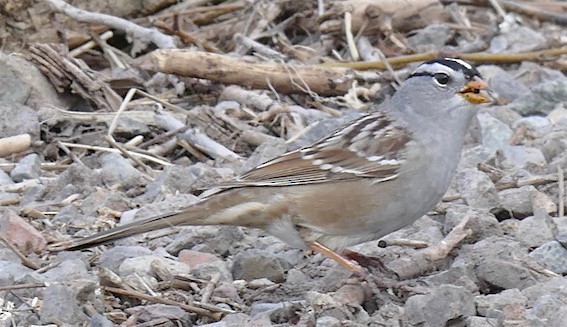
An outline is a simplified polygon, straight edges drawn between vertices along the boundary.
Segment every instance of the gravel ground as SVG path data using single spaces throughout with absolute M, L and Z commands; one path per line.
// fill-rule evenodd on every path
M 236 227 L 176 227 L 140 235 L 81 252 L 49 252 L 46 247 L 57 240 L 88 235 L 106 228 L 191 204 L 206 185 L 214 185 L 286 151 L 307 144 L 366 111 L 377 107 L 390 90 L 386 82 L 367 100 L 360 97 L 361 110 L 355 110 L 352 102 L 326 104 L 343 115 L 339 117 L 317 109 L 303 98 L 270 99 L 270 92 L 243 93 L 287 105 L 288 112 L 273 121 L 282 127 L 284 119 L 304 122 L 300 133 L 275 129 L 268 124 L 255 124 L 242 112 L 253 107 L 230 97 L 228 91 L 251 92 L 236 86 L 223 88 L 213 83 L 158 74 L 144 81 L 145 89 L 155 94 L 181 86 L 206 89 L 208 96 L 184 102 L 183 107 L 196 115 L 207 110 L 233 115 L 250 131 L 264 136 L 257 144 L 208 135 L 243 157 L 235 160 L 216 160 L 194 149 L 186 152 L 175 144 L 174 134 L 158 143 L 167 148 L 163 155 L 172 165 L 149 163 L 144 167 L 118 153 L 74 148 L 73 144 L 109 147 L 104 138 L 112 118 L 65 116 L 55 108 L 82 108 L 90 104 L 68 90 L 60 94 L 34 65 L 20 56 L 0 55 L 0 138 L 29 133 L 33 144 L 27 150 L 0 158 L 0 235 L 15 248 L 0 243 L 0 326 L 56 325 L 61 326 L 292 326 L 459 326 L 482 327 L 505 326 L 566 326 L 567 317 L 567 219 L 564 215 L 565 203 L 564 178 L 567 161 L 567 76 L 555 65 L 527 61 L 500 66 L 486 64 L 478 66 L 499 101 L 480 110 L 470 131 L 457 173 L 444 199 L 430 214 L 381 240 L 355 246 L 350 249 L 381 260 L 388 271 L 372 269 L 372 278 L 357 277 L 323 256 L 294 249 L 262 231 Z M 567 40 L 567 32 L 557 25 L 532 21 L 510 13 L 482 49 L 495 54 L 543 49 Z M 473 43 L 449 24 L 433 24 L 406 34 L 408 44 L 418 52 L 433 48 L 461 52 Z M 147 140 L 158 137 L 167 128 L 129 116 L 121 120 L 114 136 L 123 143 L 140 134 Z M 452 232 L 463 229 L 467 238 L 445 252 L 439 244 Z M 147 113 L 157 120 L 155 108 L 146 105 Z M 401 78 L 410 71 L 405 67 L 397 71 Z M 362 86 L 371 92 L 372 83 Z

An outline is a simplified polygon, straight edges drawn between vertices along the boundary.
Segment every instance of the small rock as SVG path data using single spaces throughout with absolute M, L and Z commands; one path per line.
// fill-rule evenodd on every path
M 60 264 L 42 274 L 46 281 L 53 282 L 63 282 L 71 280 L 94 280 L 95 278 L 89 270 L 89 265 L 86 259 L 81 257 L 83 255 L 73 253 L 69 255 L 64 253 L 59 253 L 56 260 L 60 262 Z
M 134 188 L 140 186 L 142 180 L 140 171 L 133 167 L 129 160 L 116 153 L 109 153 L 102 156 L 100 160 L 102 165 L 100 174 L 103 182 L 110 186 L 119 185 L 121 188 L 126 189 Z
M 439 285 L 449 284 L 464 287 L 472 293 L 477 293 L 479 289 L 476 283 L 478 283 L 473 266 L 473 264 L 466 262 L 458 257 L 447 270 L 441 271 L 439 273 L 425 277 L 427 284 L 441 286 Z
M 492 157 L 497 150 L 501 150 L 509 146 L 509 141 L 513 134 L 512 130 L 504 123 L 486 112 L 478 112 L 477 117 L 480 127 L 482 148 L 487 157 Z
M 170 320 L 188 321 L 190 318 L 188 313 L 179 307 L 174 305 L 158 304 L 146 304 L 146 305 L 127 308 L 124 311 L 131 315 L 135 315 L 142 321 L 150 321 L 154 319 L 161 318 L 172 319 Z
M 492 180 L 484 173 L 475 168 L 467 168 L 460 171 L 457 175 L 458 190 L 461 195 L 468 205 L 477 208 L 492 209 L 498 205 L 498 193 Z
M 311 280 L 304 272 L 299 269 L 291 268 L 293 269 L 288 270 L 286 280 L 286 282 L 284 282 L 292 288 L 297 288 L 301 286 L 307 286 L 310 288 L 309 282 L 310 284 Z
M 0 234 L 15 245 L 21 251 L 26 254 L 43 252 L 47 244 L 46 240 L 40 232 L 10 209 L 5 209 L 0 218 Z
M 219 280 L 222 282 L 232 282 L 233 278 L 231 273 L 226 263 L 222 260 L 218 260 L 200 264 L 191 269 L 191 273 L 197 278 L 208 280 L 215 276 L 220 276 Z
M 267 278 L 274 282 L 279 283 L 285 280 L 284 276 L 285 272 L 278 258 L 277 258 L 271 253 L 264 251 L 255 249 L 251 249 L 240 253 L 235 256 L 232 269 L 233 279 L 243 279 L 249 281 L 260 278 Z
M 476 316 L 472 316 L 467 318 L 466 322 L 466 326 L 469 327 L 491 327 L 498 326 L 498 319 L 492 318 L 480 317 Z
M 3 185 L 7 185 L 14 184 L 14 182 L 10 176 L 7 173 L 0 169 L 0 186 Z
M 539 246 L 554 239 L 553 234 L 553 222 L 548 214 L 540 208 L 539 208 L 534 211 L 534 216 L 527 217 L 520 221 L 516 234 L 516 238 L 529 246 L 529 247 L 534 248 Z
M 529 185 L 518 188 L 505 189 L 499 192 L 500 205 L 506 210 L 510 212 L 514 218 L 524 218 L 532 214 L 533 210 L 532 209 L 531 198 L 532 192 L 536 190 L 535 186 Z
M 9 84 L 1 83 L 5 88 L 3 93 L 11 92 L 10 88 L 16 89 L 14 93 L 10 95 L 13 99 L 15 94 L 17 98 L 24 100 L 25 93 L 29 93 L 25 104 L 33 108 L 38 109 L 43 106 L 52 106 L 58 108 L 67 108 L 72 105 L 66 105 L 61 96 L 58 94 L 53 85 L 41 72 L 35 65 L 18 55 L 10 55 L 0 54 L 0 62 L 5 63 L 13 73 L 17 75 L 18 80 L 13 80 L 14 83 Z M 14 99 L 15 102 L 24 103 L 19 100 Z
M 150 276 L 154 276 L 154 274 L 152 266 L 152 262 L 158 260 L 172 275 L 179 274 L 185 274 L 189 272 L 189 267 L 184 263 L 180 262 L 154 255 L 147 255 L 138 257 L 125 259 L 119 266 L 118 273 L 122 278 L 135 273 L 142 274 Z
M 316 320 L 316 327 L 338 327 L 343 326 L 340 321 L 340 320 L 334 317 L 330 316 L 322 316 Z
M 91 327 L 115 327 L 116 325 L 111 321 L 103 315 L 98 313 L 95 313 L 90 316 L 90 320 L 89 322 Z
M 248 283 L 248 287 L 251 289 L 259 289 L 269 287 L 276 285 L 275 283 L 270 280 L 266 278 L 261 278 L 252 280 Z
M 447 208 L 447 212 L 445 216 L 444 234 L 448 233 L 460 222 L 463 217 L 468 216 L 469 220 L 466 227 L 472 230 L 473 234 L 467 239 L 474 241 L 486 238 L 490 236 L 501 236 L 503 233 L 498 221 L 494 215 L 481 209 L 475 209 L 475 208 L 463 205 L 451 205 Z
M 563 274 L 567 273 L 567 249 L 560 244 L 559 242 L 555 241 L 551 241 L 541 245 L 530 253 L 529 256 L 531 257 L 544 267 L 554 272 L 559 274 Z
M 527 298 L 517 289 L 508 289 L 496 294 L 480 295 L 475 297 L 474 300 L 478 314 L 484 317 L 491 318 L 501 318 L 505 307 L 511 304 L 519 304 L 523 306 L 527 306 L 528 302 Z
M 541 33 L 526 26 L 521 26 L 514 22 L 512 22 L 508 28 L 501 28 L 501 33 L 493 38 L 490 43 L 490 46 L 488 52 L 494 53 L 509 52 L 513 53 L 522 52 L 526 52 L 535 50 L 545 48 L 547 44 L 547 40 Z M 509 18 L 511 22 L 514 18 Z M 507 22 L 501 23 L 506 24 Z
M 489 84 L 491 89 L 498 94 L 498 98 L 508 103 L 519 97 L 524 95 L 530 91 L 528 87 L 520 81 L 512 74 L 495 65 L 482 65 L 477 68 L 484 78 Z
M 530 310 L 529 315 L 534 316 L 548 322 L 555 320 L 559 320 L 558 314 L 563 313 L 563 318 L 565 318 L 565 310 L 563 309 L 567 307 L 567 299 L 559 295 L 553 294 L 545 294 L 538 298 L 533 304 Z M 564 326 L 566 320 L 560 320 L 562 324 L 556 326 Z M 555 326 L 550 324 L 546 326 Z
M 228 253 L 230 248 L 239 243 L 243 236 L 242 228 L 230 226 L 196 226 L 184 228 L 177 235 L 173 242 L 166 246 L 166 250 L 173 255 L 177 255 L 182 249 L 190 249 L 197 245 L 201 247 L 205 246 L 213 253 L 219 256 L 222 256 Z M 195 250 L 205 251 L 203 247 Z
M 509 146 L 501 150 L 502 155 L 505 161 L 502 164 L 507 167 L 515 168 L 526 168 L 529 164 L 534 165 L 538 167 L 543 167 L 547 165 L 547 162 L 544 156 L 540 150 L 536 148 L 524 146 Z
M 498 289 L 509 289 L 514 288 L 523 289 L 537 283 L 530 270 L 516 263 L 503 260 L 491 259 L 482 260 L 480 265 L 476 267 L 475 271 L 478 278 L 491 287 L 495 287 Z
M 567 283 L 565 277 L 552 277 L 544 281 L 530 287 L 526 288 L 521 291 L 523 295 L 527 297 L 529 302 L 533 303 L 541 297 L 546 295 L 553 294 L 567 300 Z
M 559 103 L 567 101 L 567 80 L 563 79 L 564 80 L 546 81 L 532 88 L 530 92 L 508 105 L 511 108 L 519 113 L 523 116 L 536 115 L 547 116 L 556 106 Z
M 25 275 L 33 272 L 33 270 L 29 268 L 24 266 L 16 261 L 8 261 L 0 258 L 0 286 L 5 286 L 14 285 L 15 279 Z
M 103 252 L 100 256 L 98 260 L 98 267 L 104 267 L 114 272 L 118 272 L 120 266 L 125 259 L 134 258 L 151 255 L 152 252 L 147 248 L 142 246 L 115 246 L 109 248 Z
M 38 137 L 40 132 L 38 127 L 40 126 L 37 112 L 31 108 L 27 106 L 13 102 L 0 102 L 0 137 L 5 137 L 28 133 L 34 137 Z
M 165 193 L 176 194 L 176 193 L 187 194 L 193 192 L 194 190 L 206 188 L 216 184 L 220 181 L 228 179 L 234 175 L 232 169 L 219 168 L 215 168 L 203 163 L 198 163 L 188 167 L 175 165 L 166 167 L 153 182 L 148 185 L 145 193 L 137 198 L 138 200 L 145 201 L 149 201 Z
M 59 324 L 64 323 L 76 326 L 81 325 L 88 320 L 88 316 L 83 312 L 82 307 L 77 298 L 77 290 L 66 285 L 58 284 L 51 284 L 46 287 L 43 292 L 43 303 L 39 311 L 42 324 L 54 323 Z M 94 288 L 92 290 L 94 293 Z
M 222 261 L 216 255 L 208 253 L 196 251 L 188 250 L 184 249 L 179 252 L 178 257 L 180 261 L 188 265 L 191 269 L 201 264 L 207 263 L 215 261 Z
M 19 160 L 19 161 L 10 174 L 11 178 L 16 182 L 20 182 L 24 180 L 37 178 L 41 176 L 41 163 L 40 159 L 38 155 L 33 153 L 26 156 Z
M 213 296 L 221 297 L 230 299 L 238 303 L 239 303 L 243 302 L 239 295 L 238 289 L 231 283 L 225 282 L 221 282 L 215 289 L 213 293 Z
M 430 51 L 436 49 L 443 48 L 448 41 L 454 37 L 454 31 L 446 25 L 442 24 L 430 24 L 424 28 L 414 31 L 416 33 L 406 39 L 411 47 L 419 52 L 423 52 Z
M 347 284 L 338 289 L 333 295 L 333 297 L 336 301 L 345 305 L 352 306 L 356 306 L 361 305 L 365 302 L 366 298 L 366 293 L 364 287 L 358 284 L 356 285 Z
M 513 218 L 509 219 L 506 219 L 500 222 L 500 225 L 504 235 L 515 236 L 519 227 L 520 221 L 520 220 Z
M 24 104 L 27 100 L 29 96 L 30 92 L 30 87 L 17 76 L 14 72 L 9 65 L 6 64 L 5 60 L 0 60 L 0 84 L 2 87 L 0 90 L 0 101 L 8 103 Z M 6 55 L 2 55 L 0 59 L 5 59 Z
M 411 296 L 407 301 L 404 307 L 404 315 L 410 325 L 429 326 L 443 326 L 447 325 L 449 321 L 453 324 L 460 320 L 463 321 L 469 316 L 475 315 L 476 311 L 474 306 L 472 294 L 465 288 L 451 285 L 443 285 L 433 289 L 431 294 Z

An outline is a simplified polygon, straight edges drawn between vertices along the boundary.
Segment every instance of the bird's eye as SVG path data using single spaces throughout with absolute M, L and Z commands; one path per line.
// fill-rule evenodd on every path
M 433 75 L 433 77 L 435 81 L 438 85 L 443 86 L 447 85 L 450 81 L 450 76 L 444 73 L 437 73 Z

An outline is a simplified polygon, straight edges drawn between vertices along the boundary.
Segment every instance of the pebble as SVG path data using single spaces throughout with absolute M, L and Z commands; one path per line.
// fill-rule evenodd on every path
M 32 153 L 20 159 L 10 174 L 10 177 L 16 182 L 20 182 L 25 180 L 37 178 L 41 176 L 41 161 L 39 157 L 36 153 Z
M 560 243 L 556 241 L 550 241 L 543 244 L 538 247 L 531 252 L 530 252 L 529 256 L 538 262 L 541 266 L 559 274 L 567 274 L 567 249 Z

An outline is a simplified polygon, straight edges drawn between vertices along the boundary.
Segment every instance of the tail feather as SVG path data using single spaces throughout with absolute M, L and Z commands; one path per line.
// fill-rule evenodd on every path
M 136 221 L 100 232 L 80 239 L 65 241 L 53 244 L 49 246 L 49 251 L 79 250 L 97 246 L 131 236 L 147 232 L 164 228 L 183 225 L 199 225 L 207 223 L 199 220 L 200 216 L 192 217 L 188 211 L 183 211 L 157 216 Z
M 262 213 L 268 205 L 258 202 L 250 201 L 255 193 L 239 190 L 219 193 L 212 197 L 202 199 L 189 207 L 179 211 L 140 220 L 120 226 L 80 239 L 65 241 L 53 244 L 47 248 L 51 251 L 78 250 L 93 247 L 138 234 L 169 227 L 185 225 L 236 225 L 261 228 L 265 222 Z

